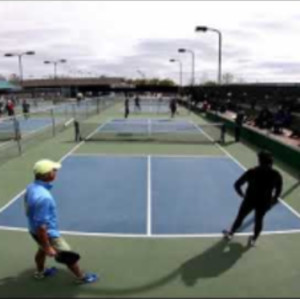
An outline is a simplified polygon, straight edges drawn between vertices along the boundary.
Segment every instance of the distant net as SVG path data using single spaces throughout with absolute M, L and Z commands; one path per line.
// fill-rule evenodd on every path
M 80 132 L 81 138 L 87 141 L 125 141 L 171 143 L 212 143 L 222 141 L 222 132 L 223 124 L 217 123 L 200 125 L 184 120 L 158 119 L 137 119 L 133 120 L 116 119 L 102 124 L 97 123 L 85 122 L 80 122 Z

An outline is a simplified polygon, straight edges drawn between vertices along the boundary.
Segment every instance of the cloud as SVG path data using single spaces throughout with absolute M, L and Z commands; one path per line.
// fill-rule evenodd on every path
M 265 62 L 257 64 L 257 68 L 265 69 L 269 70 L 273 72 L 282 73 L 289 75 L 289 74 L 292 75 L 299 74 L 300 72 L 300 62 L 281 62 L 277 61 L 279 62 Z
M 218 59 L 218 36 L 213 32 L 195 33 L 194 29 L 196 25 L 206 25 L 221 30 L 223 37 L 223 71 L 241 75 L 247 80 L 297 80 L 298 64 L 292 63 L 299 60 L 300 42 L 298 35 L 300 29 L 299 14 L 300 4 L 293 2 L 268 1 L 239 3 L 235 1 L 147 1 L 143 3 L 136 1 L 41 1 L 1 1 L 0 6 L 0 17 L 1 21 L 0 34 L 0 72 L 7 74 L 16 73 L 18 67 L 16 58 L 3 58 L 4 52 L 35 50 L 37 55 L 23 58 L 25 76 L 30 74 L 44 76 L 52 72 L 51 67 L 43 64 L 46 59 L 54 60 L 64 58 L 68 60 L 67 64 L 59 66 L 59 70 L 66 74 L 80 70 L 91 71 L 102 74 L 122 76 L 139 76 L 136 69 L 141 69 L 150 77 L 170 77 L 178 81 L 178 64 L 169 62 L 170 57 L 182 60 L 185 80 L 189 80 L 191 71 L 191 54 L 178 54 L 177 49 L 185 47 L 194 51 L 196 56 L 196 78 L 206 77 L 215 81 Z

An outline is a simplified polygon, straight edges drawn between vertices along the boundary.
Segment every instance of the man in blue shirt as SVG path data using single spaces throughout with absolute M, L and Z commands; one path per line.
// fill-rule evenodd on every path
M 55 274 L 56 270 L 54 267 L 45 269 L 46 256 L 54 257 L 61 251 L 69 251 L 72 249 L 65 240 L 61 237 L 58 227 L 58 223 L 56 203 L 50 191 L 53 186 L 52 183 L 55 179 L 57 170 L 61 168 L 61 164 L 46 159 L 36 162 L 33 169 L 35 177 L 35 181 L 27 186 L 26 192 L 24 198 L 26 213 L 28 221 L 29 232 L 38 244 L 39 248 L 35 256 L 35 260 L 37 268 L 37 272 L 35 274 L 35 278 L 40 279 Z M 75 276 L 78 283 L 90 283 L 95 281 L 99 278 L 96 274 L 90 273 L 83 273 L 78 264 L 78 262 L 66 265 Z

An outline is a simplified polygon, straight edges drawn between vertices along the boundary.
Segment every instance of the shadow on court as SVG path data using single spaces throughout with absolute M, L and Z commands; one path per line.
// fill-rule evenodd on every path
M 33 278 L 34 269 L 28 269 L 23 272 L 17 274 L 13 276 L 0 279 L 0 297 L 45 297 L 43 296 L 51 297 L 58 296 L 73 297 L 77 296 L 80 292 L 80 287 L 74 284 L 73 280 L 73 276 L 66 270 L 60 268 L 56 276 L 52 277 L 42 280 L 38 281 Z
M 180 271 L 180 275 L 182 280 L 186 286 L 193 286 L 198 280 L 203 279 L 220 276 L 225 272 L 229 270 L 242 256 L 249 248 L 245 247 L 238 243 L 232 242 L 228 243 L 226 240 L 221 240 L 213 246 L 201 254 L 198 255 L 187 261 L 181 266 Z
M 211 247 L 202 253 L 186 261 L 173 271 L 162 277 L 156 280 L 143 285 L 124 288 L 113 287 L 107 288 L 101 286 L 101 275 L 99 282 L 88 286 L 84 286 L 84 290 L 79 286 L 73 284 L 71 274 L 65 270 L 61 269 L 56 276 L 42 281 L 35 281 L 32 277 L 33 269 L 27 270 L 15 277 L 8 277 L 0 280 L 0 292 L 1 296 L 16 296 L 20 297 L 29 296 L 60 296 L 73 297 L 78 296 L 81 292 L 85 296 L 121 296 L 137 294 L 159 289 L 176 279 L 182 282 L 185 287 L 192 287 L 197 283 L 201 284 L 201 280 L 219 276 L 231 268 L 242 256 L 248 249 L 240 244 L 232 242 L 228 244 L 225 240 L 220 240 Z M 139 272 L 137 275 L 141 275 Z
M 238 143 L 234 140 L 230 140 L 232 141 L 225 141 L 225 143 L 221 143 L 219 144 L 223 147 L 227 147 L 233 145 L 231 144 L 235 144 Z

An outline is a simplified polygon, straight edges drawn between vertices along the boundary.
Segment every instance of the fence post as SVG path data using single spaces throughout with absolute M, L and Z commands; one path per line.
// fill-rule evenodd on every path
M 100 97 L 98 97 L 96 98 L 97 102 L 97 114 L 101 113 L 100 112 Z

